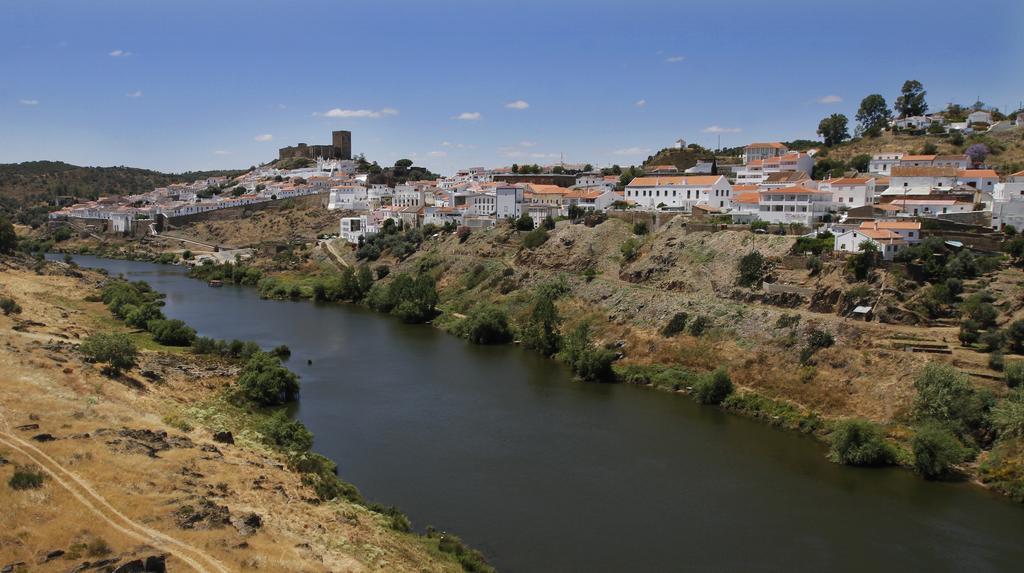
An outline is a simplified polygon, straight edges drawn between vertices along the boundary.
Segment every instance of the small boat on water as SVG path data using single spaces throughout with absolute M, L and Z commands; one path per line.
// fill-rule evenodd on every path
M 216 279 L 211 279 L 213 280 L 208 281 L 208 286 L 211 287 L 222 287 L 224 283 L 220 280 Z

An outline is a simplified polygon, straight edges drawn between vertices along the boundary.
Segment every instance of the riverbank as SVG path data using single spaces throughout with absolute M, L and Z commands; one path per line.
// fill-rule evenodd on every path
M 737 261 L 753 240 L 769 256 L 788 254 L 794 239 L 734 232 L 690 234 L 667 225 L 655 240 L 636 239 L 623 222 L 612 220 L 593 228 L 561 222 L 538 247 L 524 248 L 523 235 L 507 228 L 491 229 L 463 238 L 445 234 L 407 238 L 406 257 L 386 255 L 368 263 L 348 254 L 348 267 L 339 271 L 327 257 L 310 257 L 297 269 L 282 269 L 258 260 L 233 269 L 197 268 L 199 278 L 227 278 L 257 287 L 264 298 L 355 301 L 386 312 L 396 312 L 380 295 L 400 276 L 429 276 L 436 292 L 435 326 L 464 337 L 467 325 L 482 318 L 483 309 L 508 332 L 498 338 L 507 341 L 528 331 L 537 289 L 557 281 L 565 292 L 556 300 L 557 329 L 564 337 L 587 323 L 591 345 L 615 352 L 614 373 L 618 380 L 675 393 L 687 393 L 709 372 L 721 368 L 729 375 L 737 390 L 719 404 L 727 410 L 830 442 L 837 423 L 856 418 L 879 425 L 892 451 L 886 462 L 914 469 L 916 383 L 929 362 L 950 363 L 969 376 L 970 386 L 992 406 L 1009 394 L 999 372 L 987 373 L 986 355 L 962 346 L 950 346 L 950 358 L 902 350 L 910 343 L 945 347 L 957 338 L 957 328 L 858 322 L 832 314 L 748 302 L 751 293 L 735 289 Z M 993 434 L 978 427 L 976 438 L 963 436 L 974 453 L 952 463 L 946 479 L 970 479 L 1020 500 L 1022 477 L 1018 440 L 1006 438 L 993 450 Z M 987 288 L 1012 299 L 1016 269 L 1006 268 L 966 286 L 971 289 Z M 635 260 L 625 260 L 614 246 L 635 241 Z M 682 319 L 678 330 L 665 334 L 668 323 Z M 417 321 L 433 313 L 416 311 Z M 667 273 L 654 288 L 648 283 Z
M 24 561 L 38 571 L 63 571 L 85 561 L 124 564 L 136 559 L 166 559 L 168 569 L 220 571 L 255 568 L 279 571 L 461 571 L 449 541 L 407 533 L 395 513 L 342 497 L 326 503 L 318 499 L 316 487 L 280 453 L 268 447 L 258 430 L 266 421 L 263 412 L 243 410 L 226 398 L 240 370 L 237 362 L 185 352 L 155 343 L 147 333 L 133 331 L 114 320 L 96 296 L 104 275 L 58 263 L 38 263 L 5 258 L 0 293 L 18 303 L 20 311 L 0 316 L 0 368 L 6 375 L 0 391 L 0 478 L 0 519 L 6 526 L 0 536 L 0 566 Z M 125 332 L 140 343 L 139 367 L 114 377 L 82 359 L 77 344 L 97 332 Z M 42 476 L 40 487 L 19 490 L 6 486 L 15 473 Z

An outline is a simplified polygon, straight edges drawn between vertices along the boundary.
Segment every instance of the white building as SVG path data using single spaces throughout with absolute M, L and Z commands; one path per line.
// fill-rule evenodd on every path
M 967 123 L 972 125 L 977 123 L 992 124 L 992 116 L 990 112 L 985 111 L 981 110 L 978 110 L 973 112 L 967 116 Z
M 353 244 L 358 243 L 360 237 L 364 237 L 369 234 L 375 233 L 379 231 L 378 227 L 365 215 L 351 217 L 344 217 L 340 219 L 340 237 Z
M 822 181 L 818 187 L 820 190 L 831 191 L 833 195 L 833 200 L 838 208 L 844 207 L 849 208 L 859 207 L 873 204 L 875 200 L 875 189 L 876 181 L 874 177 L 867 178 L 841 178 Z
M 524 191 L 522 187 L 518 186 L 500 186 L 495 189 L 494 195 L 495 197 L 495 215 L 498 219 L 509 218 L 517 218 L 521 216 L 524 202 Z
M 941 214 L 970 212 L 974 210 L 974 206 L 972 202 L 948 198 L 930 198 L 926 196 L 909 196 L 905 198 L 892 200 L 889 204 L 900 209 L 902 213 L 913 216 L 934 217 Z
M 731 207 L 731 185 L 723 175 L 714 175 L 692 176 L 677 175 L 673 176 L 643 176 L 634 178 L 625 188 L 625 199 L 636 204 L 638 208 L 646 210 L 657 210 L 661 209 L 691 211 L 694 205 L 701 204 L 716 208 L 727 209 Z
M 994 170 L 988 169 L 962 169 L 958 171 L 957 182 L 960 185 L 974 188 L 983 191 L 991 192 L 994 191 L 994 187 L 999 181 L 999 176 Z
M 367 201 L 368 197 L 367 188 L 361 185 L 355 184 L 335 186 L 329 192 L 328 210 L 342 209 L 353 210 L 365 210 L 368 208 Z
M 869 165 L 869 171 L 874 174 L 887 176 L 891 174 L 891 169 L 896 166 L 899 166 L 904 153 L 883 153 L 873 155 Z
M 759 191 L 759 219 L 773 223 L 797 223 L 809 226 L 813 225 L 834 209 L 835 205 L 832 200 L 833 192 L 801 186 L 796 186 L 777 189 Z
M 753 143 L 744 147 L 744 163 L 748 164 L 756 160 L 762 160 L 771 157 L 775 157 L 783 154 L 787 152 L 788 148 L 780 142 L 768 142 L 766 143 Z

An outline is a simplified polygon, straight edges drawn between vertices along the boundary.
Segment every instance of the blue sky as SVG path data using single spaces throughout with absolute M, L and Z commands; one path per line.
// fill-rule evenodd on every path
M 1015 0 L 962 2 L 905 0 L 813 1 L 794 0 L 668 1 L 415 1 L 237 0 L 115 1 L 0 0 L 0 162 L 52 159 L 87 165 L 127 165 L 171 171 L 243 167 L 275 158 L 278 147 L 296 142 L 328 143 L 331 129 L 351 129 L 354 151 L 385 164 L 406 156 L 443 173 L 463 166 L 555 161 L 632 164 L 679 138 L 709 146 L 735 146 L 753 141 L 813 138 L 818 120 L 831 112 L 853 115 L 862 96 L 881 92 L 891 104 L 905 78 L 923 81 L 934 110 L 951 101 L 969 104 L 977 98 L 1003 109 L 1024 100 L 1024 42 L 1020 33 L 1024 4 Z

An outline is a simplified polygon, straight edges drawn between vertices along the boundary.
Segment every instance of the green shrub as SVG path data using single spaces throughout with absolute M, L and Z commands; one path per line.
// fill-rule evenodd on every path
M 263 437 L 264 442 L 277 449 L 287 452 L 306 452 L 312 447 L 313 437 L 307 428 L 299 421 L 290 419 L 282 409 L 265 418 L 263 422 L 259 425 L 258 430 Z
M 816 275 L 820 273 L 822 269 L 822 264 L 821 259 L 817 256 L 812 256 L 808 258 L 806 263 L 806 267 L 811 275 Z
M 808 347 L 815 349 L 827 348 L 833 346 L 835 341 L 833 336 L 831 333 L 815 328 L 809 333 L 808 340 Z
M 137 304 L 125 304 L 121 309 L 121 314 L 126 325 L 134 328 L 147 329 L 150 321 L 161 320 L 165 318 L 163 313 L 157 303 L 152 302 Z
M 963 461 L 968 456 L 968 451 L 950 431 L 936 423 L 929 423 L 917 429 L 911 443 L 914 461 L 914 467 L 917 472 L 927 479 L 936 479 L 946 474 L 952 466 Z
M 711 325 L 711 321 L 708 317 L 698 314 L 690 324 L 688 329 L 691 336 L 698 337 L 702 336 Z
M 679 333 L 684 331 L 689 318 L 686 312 L 677 312 L 662 329 L 661 332 L 662 336 L 667 338 L 672 337 Z
M 1005 336 L 1002 331 L 992 328 L 981 334 L 979 341 L 984 352 L 993 352 L 1000 351 L 1003 347 L 1005 343 Z
M 35 467 L 27 466 L 17 466 L 13 474 L 8 483 L 11 488 L 15 490 L 19 490 L 38 489 L 42 487 L 45 475 Z
M 534 228 L 534 222 L 531 216 L 527 213 L 523 213 L 519 218 L 514 221 L 514 226 L 517 230 L 522 231 L 532 231 Z
M 734 391 L 734 387 L 728 374 L 723 368 L 719 368 L 714 371 L 699 377 L 693 387 L 693 394 L 694 398 L 698 403 L 705 404 L 719 404 L 723 401 Z
M 741 258 L 738 264 L 739 275 L 737 281 L 740 286 L 750 287 L 758 284 L 761 280 L 764 274 L 765 266 L 765 260 L 762 254 L 757 251 L 752 251 Z
M 988 363 L 988 367 L 996 371 L 1003 371 L 1005 365 L 1004 356 L 1001 352 L 993 352 L 989 354 Z
M 375 310 L 398 316 L 403 322 L 412 323 L 420 323 L 429 321 L 436 316 L 436 305 L 438 301 L 438 296 L 434 280 L 430 275 L 420 273 L 414 280 L 409 274 L 401 273 L 394 278 L 388 286 L 378 282 L 371 288 L 367 297 L 367 304 Z
M 526 248 L 531 250 L 541 246 L 548 240 L 549 236 L 548 231 L 542 226 L 527 233 L 523 238 L 523 246 Z
M 270 351 L 270 354 L 276 357 L 282 361 L 288 360 L 291 355 L 291 350 L 287 345 L 283 344 L 276 347 Z
M 562 339 L 559 329 L 561 320 L 554 302 L 558 295 L 545 292 L 552 289 L 538 288 L 530 314 L 522 328 L 522 342 L 525 347 L 535 350 L 545 356 L 551 356 L 557 353 L 561 346 Z
M 280 360 L 269 354 L 259 352 L 248 359 L 238 379 L 238 383 L 243 397 L 248 400 L 262 406 L 272 406 L 291 401 L 297 397 L 299 390 L 298 376 L 280 364 Z
M 1013 352 L 1019 354 L 1024 354 L 1024 320 L 1016 320 L 1008 325 L 1005 332 L 1009 349 Z
M 92 335 L 85 339 L 79 349 L 86 361 L 97 363 L 105 363 L 107 371 L 116 374 L 134 367 L 136 363 L 138 352 L 136 345 L 129 335 L 117 333 L 107 334 L 100 333 Z
M 177 319 L 157 319 L 148 321 L 147 326 L 155 341 L 161 344 L 169 346 L 190 346 L 196 337 L 196 331 L 182 321 Z
M 14 299 L 7 297 L 0 297 L 0 311 L 2 311 L 4 315 L 19 314 L 22 312 L 22 308 Z
M 800 314 L 781 314 L 777 320 L 775 326 L 778 329 L 794 327 L 798 325 L 801 319 Z
M 1017 386 L 1006 398 L 995 405 L 992 410 L 993 425 L 1001 440 L 1012 438 L 1024 438 L 1024 387 Z
M 508 317 L 504 310 L 489 304 L 481 304 L 474 308 L 465 319 L 461 321 L 456 330 L 458 334 L 475 344 L 487 345 L 492 344 L 504 344 L 512 341 L 513 333 L 508 321 Z
M 641 241 L 631 237 L 624 242 L 620 249 L 623 259 L 628 262 L 633 260 L 638 256 L 640 248 L 642 244 Z
M 638 235 L 645 235 L 649 233 L 647 222 L 639 221 L 633 224 L 633 234 Z
M 616 354 L 608 349 L 595 347 L 591 342 L 590 328 L 589 323 L 583 322 L 565 338 L 562 353 L 563 358 L 573 371 L 583 380 L 597 382 L 607 382 L 614 381 L 615 377 L 612 364 L 616 358 Z
M 830 452 L 829 456 L 833 461 L 847 465 L 862 466 L 877 466 L 891 464 L 895 458 L 893 448 L 886 442 L 883 429 L 879 425 L 869 421 L 860 419 L 850 419 L 839 422 L 836 426 L 830 438 Z
M 979 324 L 969 319 L 961 322 L 958 338 L 963 346 L 969 346 L 974 344 L 980 339 L 980 333 L 978 332 Z
M 914 386 L 917 393 L 912 408 L 913 418 L 921 423 L 933 421 L 943 425 L 961 437 L 971 433 L 983 431 L 987 421 L 990 405 L 984 396 L 975 391 L 964 374 L 949 365 L 932 362 L 927 364 L 915 382 Z
M 1004 380 L 1009 388 L 1016 388 L 1024 384 L 1024 360 L 1015 360 L 1009 362 L 1004 365 Z
M 0 253 L 11 253 L 17 248 L 18 240 L 12 223 L 4 217 L 0 217 Z
M 193 340 L 192 347 L 192 352 L 199 355 L 216 354 L 220 354 L 220 348 L 217 341 L 208 337 L 197 337 Z

